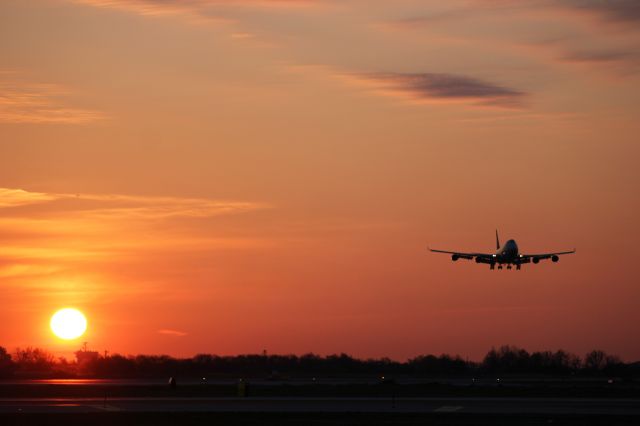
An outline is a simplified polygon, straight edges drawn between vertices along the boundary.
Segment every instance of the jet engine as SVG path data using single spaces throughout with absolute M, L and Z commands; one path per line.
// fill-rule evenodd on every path
M 551 258 L 552 261 L 554 262 L 558 262 L 559 260 L 559 256 L 555 255 L 554 254 Z
M 457 261 L 459 259 L 459 255 L 455 254 L 454 253 L 451 257 L 452 261 Z
M 535 258 L 535 256 L 532 260 L 532 261 L 534 264 L 538 264 L 540 260 L 539 258 Z

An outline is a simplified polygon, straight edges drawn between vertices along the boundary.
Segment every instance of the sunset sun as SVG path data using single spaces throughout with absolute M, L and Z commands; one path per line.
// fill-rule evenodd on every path
M 87 327 L 87 321 L 85 316 L 79 310 L 71 308 L 66 308 L 57 311 L 51 318 L 50 323 L 51 329 L 56 336 L 62 339 L 69 340 L 77 338 L 83 335 Z

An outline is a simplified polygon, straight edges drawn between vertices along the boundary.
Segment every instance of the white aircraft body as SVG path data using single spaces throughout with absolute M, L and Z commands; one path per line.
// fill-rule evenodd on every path
M 512 239 L 509 240 L 501 247 L 497 229 L 496 232 L 496 241 L 497 251 L 494 253 L 470 253 L 440 250 L 428 248 L 431 252 L 451 254 L 452 262 L 461 259 L 471 260 L 475 259 L 476 263 L 490 264 L 490 269 L 495 269 L 495 265 L 498 264 L 498 269 L 502 269 L 505 264 L 508 269 L 512 269 L 512 265 L 515 265 L 517 270 L 520 270 L 522 264 L 531 263 L 538 264 L 540 260 L 551 259 L 554 263 L 559 261 L 559 256 L 562 255 L 576 253 L 575 249 L 568 251 L 550 253 L 530 254 L 526 254 L 520 253 L 516 242 Z

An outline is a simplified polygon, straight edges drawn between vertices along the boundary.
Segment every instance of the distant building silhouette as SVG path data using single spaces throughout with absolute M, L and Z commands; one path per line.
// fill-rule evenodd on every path
M 82 349 L 75 352 L 76 360 L 77 364 L 78 372 L 82 374 L 89 374 L 91 373 L 96 362 L 99 360 L 100 356 L 99 352 L 95 351 L 89 351 L 87 348 L 87 342 L 84 342 Z

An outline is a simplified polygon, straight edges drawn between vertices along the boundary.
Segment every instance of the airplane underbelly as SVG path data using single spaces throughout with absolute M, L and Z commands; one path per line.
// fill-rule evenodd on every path
M 514 262 L 518 256 L 517 251 L 507 251 L 503 252 L 499 259 L 500 262 L 507 263 Z

